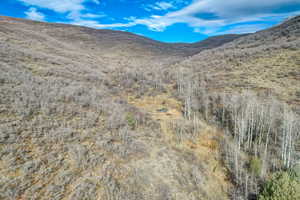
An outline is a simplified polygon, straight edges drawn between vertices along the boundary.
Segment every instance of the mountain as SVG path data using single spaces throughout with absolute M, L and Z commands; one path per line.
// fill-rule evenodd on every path
M 172 48 L 179 48 L 181 52 L 186 52 L 185 54 L 189 56 L 191 56 L 200 52 L 204 50 L 211 49 L 221 46 L 224 44 L 228 43 L 241 37 L 243 37 L 247 35 L 248 34 L 229 34 L 225 35 L 213 36 L 199 42 L 192 43 L 186 44 L 188 43 L 182 43 L 168 44 L 174 47 Z
M 210 77 L 210 83 L 208 84 L 212 89 L 221 90 L 240 90 L 245 88 L 259 92 L 266 92 L 276 96 L 285 101 L 298 107 L 299 105 L 299 69 L 300 53 L 299 49 L 300 45 L 300 16 L 291 19 L 281 24 L 266 30 L 261 31 L 237 39 L 220 47 L 201 52 L 181 62 L 179 67 L 192 69 L 194 74 L 205 74 Z
M 290 19 L 275 27 L 252 34 L 215 36 L 197 43 L 163 43 L 130 33 L 110 30 L 98 30 L 78 26 L 38 22 L 1 16 L 0 21 L 0 199 L 53 199 L 156 200 L 179 199 L 191 200 L 200 199 L 211 200 L 222 199 L 252 199 L 257 197 L 263 184 L 273 172 L 292 167 L 299 161 L 299 117 L 296 112 L 299 108 L 300 16 Z
M 99 30 L 83 27 L 60 24 L 43 23 L 20 19 L 16 19 L 7 17 L 0 17 L 1 21 L 1 33 L 7 35 L 3 38 L 15 40 L 22 40 L 24 44 L 28 43 L 32 44 L 26 46 L 26 49 L 46 48 L 42 51 L 58 57 L 63 54 L 64 59 L 68 57 L 67 53 L 72 54 L 85 54 L 89 53 L 105 59 L 109 59 L 110 63 L 115 61 L 126 62 L 131 62 L 126 58 L 134 56 L 136 61 L 145 64 L 157 57 L 154 61 L 159 60 L 163 62 L 172 58 L 176 60 L 185 56 L 194 54 L 204 49 L 216 47 L 240 37 L 240 35 L 231 35 L 214 37 L 198 43 L 190 44 L 171 44 L 155 41 L 142 36 L 135 35 L 127 32 L 107 30 Z M 68 50 L 68 52 L 61 52 L 64 50 Z M 84 55 L 79 57 L 85 57 Z

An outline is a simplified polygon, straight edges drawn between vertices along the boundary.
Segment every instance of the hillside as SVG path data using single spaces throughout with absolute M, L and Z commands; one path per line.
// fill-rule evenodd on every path
M 174 47 L 173 48 L 179 49 L 181 52 L 185 52 L 186 55 L 191 56 L 196 54 L 204 50 L 211 49 L 221 46 L 224 44 L 228 43 L 241 37 L 243 37 L 247 35 L 248 34 L 229 34 L 225 35 L 213 36 L 199 42 L 191 43 L 182 43 L 168 44 Z
M 296 17 L 270 29 L 252 34 L 218 36 L 193 44 L 173 44 L 163 43 L 125 32 L 106 30 L 99 30 L 71 25 L 44 23 L 0 16 L 0 199 L 74 199 L 135 200 L 180 200 L 253 199 L 257 196 L 262 184 L 273 172 L 294 166 L 299 160 L 299 116 L 293 112 L 299 110 L 300 30 L 300 17 Z
M 186 68 L 192 71 L 195 75 L 199 74 L 208 76 L 209 82 L 208 84 L 211 89 L 222 90 L 235 90 L 248 89 L 263 93 L 269 93 L 295 106 L 299 109 L 300 101 L 299 95 L 300 59 L 300 16 L 290 19 L 284 23 L 269 29 L 245 36 L 215 49 L 202 52 L 187 59 L 178 64 L 182 68 Z
M 0 17 L 1 21 L 1 33 L 6 35 L 1 38 L 10 41 L 9 45 L 15 45 L 19 40 L 18 47 L 20 52 L 23 48 L 30 49 L 35 56 L 39 52 L 46 53 L 54 57 L 65 59 L 72 58 L 74 62 L 77 58 L 86 59 L 86 62 L 91 62 L 86 54 L 97 57 L 97 63 L 114 66 L 120 63 L 124 65 L 144 65 L 155 62 L 155 64 L 162 63 L 168 63 L 174 60 L 179 60 L 183 57 L 197 53 L 203 49 L 212 48 L 216 47 L 240 37 L 239 35 L 233 35 L 223 36 L 193 44 L 169 44 L 156 41 L 127 32 L 107 30 L 99 30 L 83 27 L 74 26 L 62 24 L 56 24 L 44 23 L 6 17 Z M 134 59 L 127 59 L 130 57 L 134 57 Z

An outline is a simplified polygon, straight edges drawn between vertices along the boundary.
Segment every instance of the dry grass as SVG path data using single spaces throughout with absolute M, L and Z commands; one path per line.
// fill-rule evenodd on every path
M 166 142 L 171 148 L 175 148 L 183 152 L 188 152 L 196 156 L 199 162 L 205 163 L 205 173 L 207 177 L 206 183 L 204 187 L 208 195 L 208 199 L 213 199 L 222 197 L 223 199 L 227 199 L 228 192 L 232 189 L 232 185 L 228 177 L 228 172 L 221 162 L 219 144 L 220 139 L 224 134 L 216 129 L 202 122 L 201 123 L 203 130 L 200 131 L 194 139 L 184 139 L 179 145 L 174 137 L 176 137 L 174 131 L 170 126 L 171 123 L 178 120 L 184 120 L 182 112 L 182 103 L 166 94 L 161 95 L 146 97 L 138 99 L 131 97 L 128 98 L 130 103 L 142 110 L 150 114 L 153 119 L 159 121 L 162 132 L 165 138 Z M 159 109 L 166 109 L 166 112 L 160 112 Z

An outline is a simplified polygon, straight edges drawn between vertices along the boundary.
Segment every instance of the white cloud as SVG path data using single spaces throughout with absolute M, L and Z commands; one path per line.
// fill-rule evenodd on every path
M 157 2 L 156 5 L 157 5 L 156 9 L 162 10 L 166 10 L 172 8 L 176 8 L 172 3 L 166 2 Z
M 140 24 L 145 25 L 151 30 L 156 31 L 164 31 L 166 27 L 170 26 L 177 23 L 183 23 L 187 24 L 192 27 L 209 26 L 216 25 L 220 26 L 225 25 L 224 21 L 222 20 L 206 20 L 202 19 L 192 16 L 185 15 L 179 16 L 172 16 L 173 13 L 169 13 L 169 14 L 162 16 L 153 15 L 148 18 L 142 19 L 136 19 L 132 21 L 136 23 L 136 24 Z
M 288 17 L 289 15 L 293 15 L 293 13 L 272 14 L 273 9 L 287 5 L 295 4 L 296 3 L 300 4 L 299 0 L 228 0 L 194 0 L 191 4 L 179 10 L 172 12 L 166 14 L 161 16 L 151 16 L 147 18 L 143 19 L 135 19 L 134 22 L 138 24 L 142 24 L 148 26 L 149 29 L 156 31 L 163 31 L 167 27 L 174 24 L 179 23 L 184 23 L 189 25 L 190 27 L 197 28 L 196 31 L 204 30 L 208 29 L 212 30 L 217 31 L 223 26 L 238 23 L 244 22 L 264 20 L 268 17 Z M 200 18 L 201 14 L 210 14 L 217 17 L 214 19 L 207 19 L 204 17 Z M 256 30 L 253 26 L 251 30 Z
M 103 14 L 98 14 L 87 13 L 79 15 L 83 18 L 89 18 L 93 19 L 107 17 L 107 15 Z
M 117 28 L 126 27 L 131 27 L 137 25 L 135 22 L 131 22 L 129 23 L 123 23 L 107 24 L 98 24 L 93 27 L 98 28 L 112 28 L 119 27 Z
M 100 4 L 100 0 L 92 0 L 95 4 L 99 5 Z
M 100 4 L 100 0 L 18 0 L 29 6 L 34 6 L 46 9 L 49 9 L 59 13 L 67 13 L 67 18 L 71 20 L 75 24 L 81 23 L 84 24 L 90 24 L 92 25 L 96 23 L 96 21 L 92 22 L 93 21 L 89 19 L 93 19 L 105 17 L 105 16 L 102 12 L 101 14 L 87 13 L 84 12 L 86 9 L 83 4 L 86 2 L 92 2 L 96 4 Z M 31 14 L 34 15 L 34 13 Z
M 37 9 L 33 7 L 29 8 L 29 10 L 25 12 L 27 20 L 28 19 L 39 21 L 44 21 L 45 19 L 45 15 L 42 13 L 37 11 Z
M 174 9 L 177 7 L 172 3 L 174 2 L 170 2 L 160 1 L 162 2 L 157 2 L 153 4 L 151 4 L 144 6 L 145 10 L 149 11 L 149 12 L 153 10 L 163 10 Z
M 227 1 L 221 0 L 195 0 L 192 4 L 180 10 L 173 13 L 172 15 L 175 16 L 189 15 L 193 15 L 201 13 L 214 13 L 216 16 L 228 18 L 242 17 L 246 15 L 250 15 L 269 12 L 273 9 L 281 6 L 295 3 L 299 3 L 299 0 L 225 0 Z
M 88 13 L 76 12 L 70 12 L 67 16 L 67 18 L 73 20 L 71 21 L 76 21 L 86 19 L 94 19 L 106 17 L 107 16 L 103 13 L 99 14 Z
M 85 1 L 83 0 L 18 0 L 21 1 L 28 5 L 33 6 L 37 6 L 42 8 L 46 8 L 54 11 L 62 13 L 69 12 L 79 11 L 84 9 L 84 6 L 81 4 Z
M 137 24 L 133 22 L 127 23 L 122 23 L 106 24 L 102 24 L 97 21 L 93 20 L 75 20 L 77 21 L 73 21 L 69 24 L 84 26 L 95 28 L 99 28 L 103 29 L 108 28 L 118 28 L 131 27 L 137 25 Z

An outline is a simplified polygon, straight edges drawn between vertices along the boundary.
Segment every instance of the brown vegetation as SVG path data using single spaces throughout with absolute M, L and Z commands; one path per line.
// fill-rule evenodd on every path
M 255 197 L 259 192 L 261 185 L 273 172 L 294 167 L 299 161 L 299 81 L 300 18 L 296 17 L 272 29 L 244 36 L 234 35 L 209 39 L 201 43 L 191 44 L 165 44 L 128 33 L 105 30 L 98 30 L 68 25 L 42 23 L 4 17 L 0 17 L 0 199 L 65 199 L 146 200 L 249 199 Z

